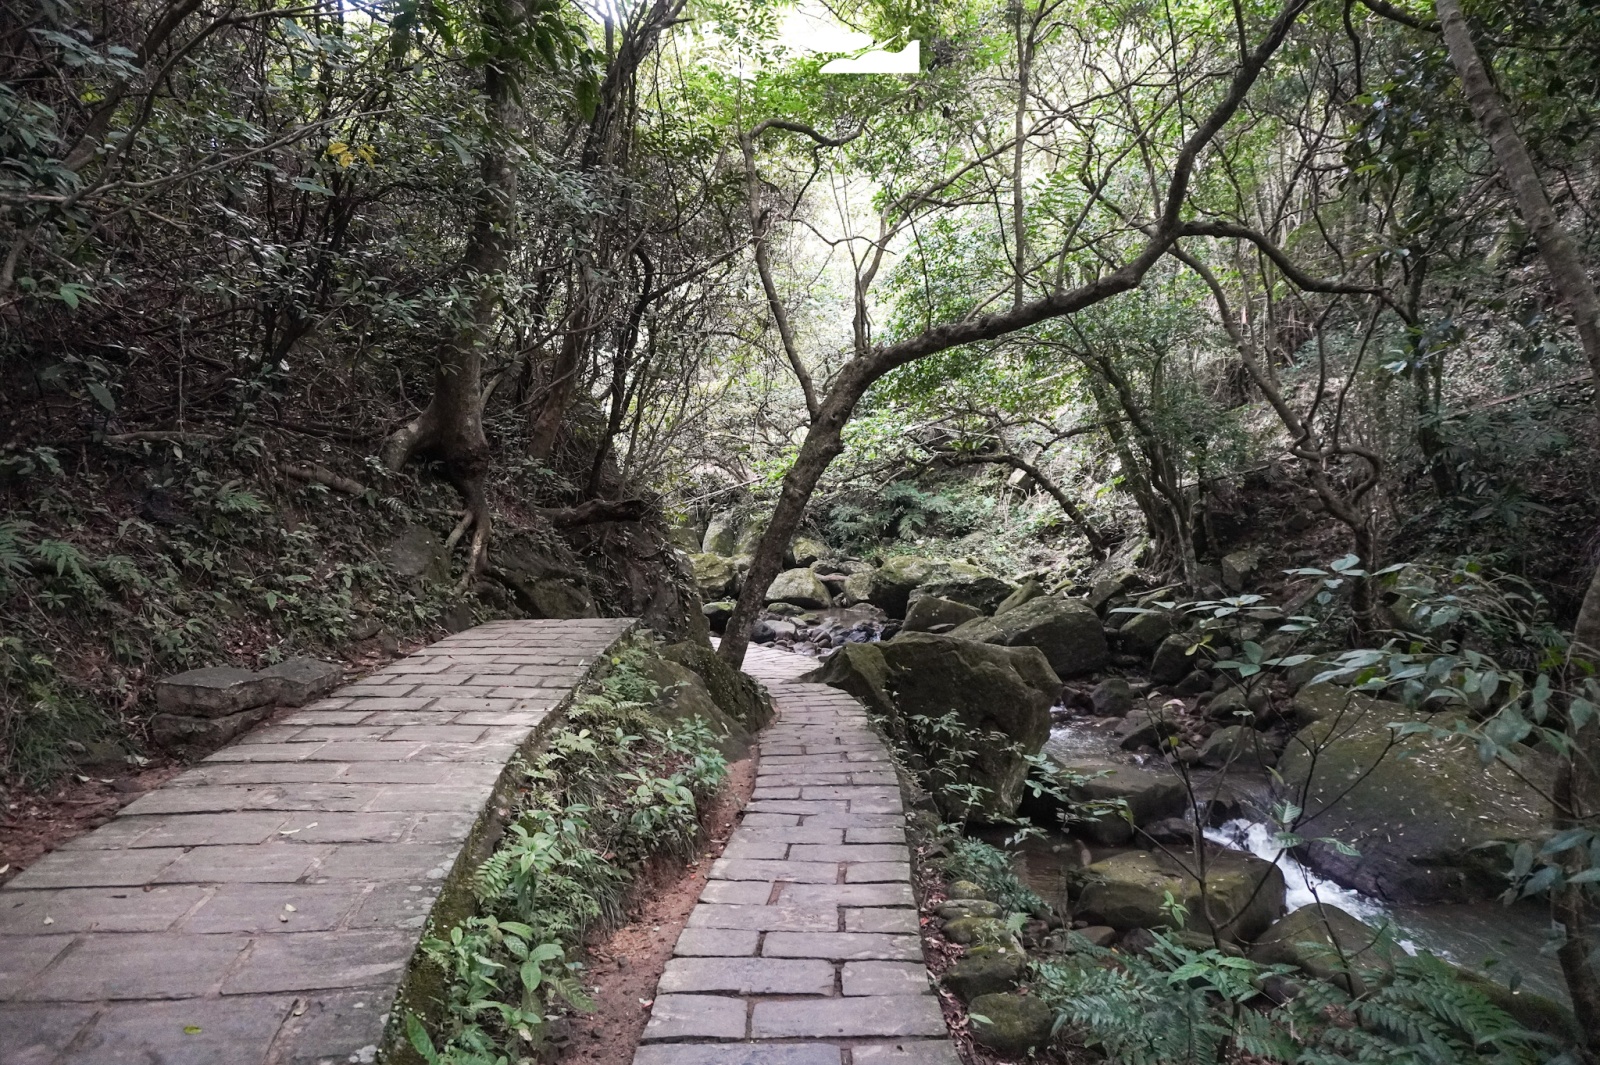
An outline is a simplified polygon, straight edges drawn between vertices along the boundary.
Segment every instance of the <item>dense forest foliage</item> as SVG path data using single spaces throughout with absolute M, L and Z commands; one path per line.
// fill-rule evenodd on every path
M 78 766 L 151 754 L 149 685 L 166 672 L 229 660 L 257 666 L 308 648 L 350 657 L 495 615 L 641 614 L 666 632 L 704 633 L 693 574 L 672 546 L 732 506 L 756 513 L 721 654 L 735 665 L 798 533 L 864 558 L 922 550 L 928 541 L 998 571 L 1080 580 L 1118 552 L 1173 585 L 1204 591 L 1233 546 L 1293 544 L 1302 567 L 1343 557 L 1339 625 L 1353 646 L 1377 643 L 1393 621 L 1373 575 L 1414 559 L 1507 575 L 1536 607 L 1516 653 L 1562 707 L 1557 827 L 1574 834 L 1540 866 L 1571 937 L 1561 959 L 1591 1045 L 1600 1047 L 1600 968 L 1581 943 L 1597 899 L 1600 725 L 1584 692 L 1600 640 L 1600 458 L 1595 449 L 1600 341 L 1600 10 L 1582 0 L 954 0 L 858 0 L 800 5 L 751 0 L 11 0 L 0 15 L 0 796 L 48 786 Z M 841 49 L 805 44 L 804 27 L 826 21 L 890 48 L 920 42 L 920 74 L 824 74 Z

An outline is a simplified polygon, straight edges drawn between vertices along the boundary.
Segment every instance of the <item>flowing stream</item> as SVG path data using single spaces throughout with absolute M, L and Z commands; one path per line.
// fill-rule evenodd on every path
M 1514 971 L 1527 989 L 1565 1002 L 1569 1000 L 1554 952 L 1545 948 L 1551 937 L 1548 912 L 1536 905 L 1505 906 L 1495 903 L 1416 905 L 1392 905 L 1341 886 L 1315 873 L 1276 845 L 1269 826 L 1241 818 L 1205 831 L 1206 838 L 1220 845 L 1248 852 L 1278 865 L 1285 875 L 1289 911 L 1320 901 L 1338 907 L 1371 924 L 1394 923 L 1398 943 L 1412 954 L 1424 949 L 1458 964 L 1484 973 L 1505 984 Z M 1026 842 L 1017 853 L 1018 875 L 1040 894 L 1053 900 L 1061 895 L 1066 872 L 1076 865 L 1075 846 L 1062 846 L 1059 840 Z M 1075 723 L 1054 729 L 1045 750 L 1067 760 L 1083 757 L 1128 762 L 1128 756 L 1117 748 L 1109 734 L 1090 725 Z

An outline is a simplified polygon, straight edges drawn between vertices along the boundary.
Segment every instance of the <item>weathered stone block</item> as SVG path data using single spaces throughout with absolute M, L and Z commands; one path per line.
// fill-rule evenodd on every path
M 336 664 L 307 657 L 297 657 L 280 662 L 260 672 L 260 676 L 274 679 L 278 686 L 276 701 L 279 705 L 299 707 L 322 697 L 338 687 L 343 678 L 343 669 Z
M 278 681 L 237 667 L 223 666 L 192 670 L 157 681 L 156 694 L 158 708 L 166 713 L 195 717 L 222 717 L 260 706 L 273 701 L 278 695 Z
M 272 711 L 272 706 L 259 706 L 254 708 L 218 717 L 204 717 L 164 713 L 155 715 L 151 721 L 151 733 L 156 742 L 165 746 L 185 746 L 216 747 L 228 742 L 264 720 Z

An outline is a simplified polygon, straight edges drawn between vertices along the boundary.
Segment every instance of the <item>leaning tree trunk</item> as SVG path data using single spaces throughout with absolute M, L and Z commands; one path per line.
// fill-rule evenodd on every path
M 843 451 L 842 430 L 870 384 L 895 369 L 954 347 L 987 341 L 1076 312 L 1137 287 L 1178 236 L 1183 225 L 1182 210 L 1191 178 L 1203 150 L 1232 118 L 1310 0 L 1288 0 L 1271 27 L 1235 72 L 1225 95 L 1192 130 L 1178 154 L 1161 209 L 1160 222 L 1136 256 L 1123 265 L 1070 290 L 1055 292 L 1001 313 L 973 317 L 934 326 L 921 333 L 883 347 L 870 348 L 858 341 L 859 354 L 844 366 L 820 405 L 792 466 L 783 480 L 778 503 L 759 541 L 721 645 L 720 656 L 733 667 L 741 665 L 749 643 L 750 627 L 772 582 L 781 570 L 784 552 L 798 528 L 812 493 L 833 459 Z
M 1477 51 L 1458 0 L 1436 0 L 1436 11 L 1445 42 L 1475 118 L 1489 143 L 1501 175 L 1513 195 L 1518 212 L 1532 232 L 1559 296 L 1569 310 L 1596 385 L 1596 402 L 1600 405 L 1600 297 L 1570 234 L 1561 225 L 1535 165 Z M 1600 973 L 1591 957 L 1594 917 L 1583 885 L 1567 885 L 1554 892 L 1554 914 L 1566 927 L 1567 941 L 1557 954 L 1590 1052 L 1600 1052 Z M 1587 826 L 1600 811 L 1600 726 L 1592 722 L 1579 732 L 1574 752 L 1565 766 L 1559 792 L 1558 827 Z M 1585 665 L 1600 662 L 1600 572 L 1593 575 L 1575 627 L 1571 656 Z
M 484 67 L 486 133 L 481 160 L 481 178 L 462 270 L 477 290 L 440 354 L 433 395 L 424 411 L 385 442 L 382 458 L 389 470 L 400 470 L 415 454 L 436 457 L 461 495 L 466 509 L 463 527 L 473 527 L 473 539 L 462 587 L 485 567 L 491 523 L 486 487 L 491 454 L 483 427 L 484 391 L 482 382 L 484 354 L 501 294 L 497 276 L 505 267 L 513 243 L 516 218 L 517 171 L 507 149 L 521 116 L 516 101 L 515 47 L 511 38 L 522 16 L 520 0 L 485 0 L 482 15 L 485 36 L 500 43 L 500 54 Z

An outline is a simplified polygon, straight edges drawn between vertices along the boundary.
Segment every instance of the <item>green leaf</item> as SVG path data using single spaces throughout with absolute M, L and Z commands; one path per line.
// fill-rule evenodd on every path
M 115 413 L 117 405 L 112 393 L 101 382 L 90 382 L 87 386 L 87 390 L 97 403 L 109 413 Z

